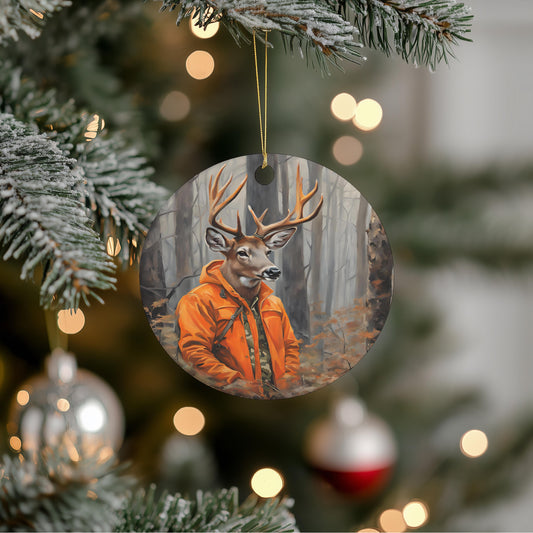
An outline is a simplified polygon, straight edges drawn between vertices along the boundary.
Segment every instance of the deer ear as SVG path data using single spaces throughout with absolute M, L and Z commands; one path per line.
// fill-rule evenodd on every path
M 271 250 L 275 250 L 283 248 L 285 246 L 296 231 L 297 227 L 291 227 L 272 232 L 264 237 L 263 240 L 266 246 Z
M 210 227 L 206 228 L 206 234 L 205 238 L 207 244 L 212 251 L 217 252 L 227 253 L 231 248 L 230 244 L 224 235 L 218 231 Z

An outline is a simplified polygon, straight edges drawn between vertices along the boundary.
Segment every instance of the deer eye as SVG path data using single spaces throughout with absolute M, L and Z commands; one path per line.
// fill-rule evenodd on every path
M 248 257 L 248 253 L 244 250 L 240 250 L 236 252 L 239 257 L 246 258 Z

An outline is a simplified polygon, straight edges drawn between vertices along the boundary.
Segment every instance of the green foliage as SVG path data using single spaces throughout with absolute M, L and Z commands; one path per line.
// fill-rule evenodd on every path
M 42 455 L 35 463 L 18 456 L 14 458 L 4 455 L 0 464 L 0 531 L 110 531 L 117 522 L 116 514 L 125 501 L 127 491 L 133 479 L 123 474 L 122 469 L 113 465 L 112 459 L 101 461 L 98 457 L 84 458 L 77 462 L 67 461 L 63 457 L 52 454 Z
M 272 0 L 262 3 L 248 1 L 236 3 L 229 0 L 162 0 L 162 9 L 178 9 L 177 24 L 190 15 L 195 17 L 197 26 L 205 27 L 220 18 L 237 41 L 249 42 L 248 35 L 255 30 L 277 30 L 281 33 L 288 48 L 315 52 L 319 65 L 323 68 L 327 67 L 326 59 L 337 65 L 339 59 L 360 60 L 361 56 L 358 48 L 362 45 L 374 48 L 389 55 L 394 43 L 394 49 L 404 60 L 429 65 L 432 69 L 442 60 L 447 61 L 452 52 L 452 47 L 459 40 L 468 40 L 464 35 L 469 32 L 472 17 L 468 8 L 454 0 L 415 0 L 401 1 L 373 0 L 301 1 L 296 3 L 285 0 Z M 355 41 L 357 33 L 360 42 Z M 349 22 L 354 17 L 354 23 Z
M 59 10 L 65 6 L 70 5 L 70 0 L 0 0 L 0 46 L 11 40 L 18 40 L 19 36 L 19 32 L 34 38 L 38 36 L 44 23 L 44 18 L 50 13 Z
M 448 57 L 453 55 L 453 47 L 458 40 L 471 41 L 464 35 L 470 32 L 470 26 L 473 17 L 463 3 L 436 0 L 432 1 L 409 0 L 405 1 L 369 0 L 349 0 L 345 3 L 355 12 L 354 24 L 359 33 L 362 44 L 389 55 L 393 50 L 405 60 L 418 64 L 429 65 L 433 70 L 440 61 L 448 62 Z
M 118 517 L 118 524 L 115 528 L 116 532 L 145 531 L 201 532 L 208 531 L 255 531 L 290 532 L 297 531 L 294 518 L 289 509 L 292 505 L 292 501 L 273 499 L 261 500 L 251 495 L 243 504 L 239 505 L 237 488 L 222 489 L 212 493 L 198 491 L 194 500 L 183 498 L 179 494 L 171 495 L 165 492 L 157 498 L 155 486 L 151 486 L 148 491 L 139 490 L 124 506 Z
M 120 133 L 103 132 L 90 141 L 85 137 L 89 124 L 98 122 L 98 118 L 76 109 L 73 101 L 58 103 L 54 89 L 42 91 L 32 81 L 23 78 L 21 69 L 7 63 L 0 73 L 0 111 L 12 112 L 18 119 L 33 124 L 49 138 L 55 140 L 65 155 L 75 159 L 75 171 L 81 177 L 77 184 L 104 243 L 110 235 L 116 235 L 121 244 L 120 260 L 129 265 L 136 256 L 153 215 L 167 195 L 167 191 L 150 181 L 153 171 L 136 148 L 129 146 Z
M 6 248 L 3 258 L 24 259 L 21 277 L 26 280 L 33 275 L 40 264 L 45 263 L 40 292 L 41 306 L 50 307 L 55 297 L 55 304 L 61 307 L 78 307 L 81 297 L 86 302 L 88 295 L 100 299 L 94 290 L 111 288 L 115 280 L 109 274 L 115 270 L 97 234 L 90 227 L 91 223 L 84 206 L 80 188 L 82 177 L 75 171 L 75 161 L 66 157 L 55 142 L 34 131 L 8 114 L 0 114 L 0 208 L 0 241 Z

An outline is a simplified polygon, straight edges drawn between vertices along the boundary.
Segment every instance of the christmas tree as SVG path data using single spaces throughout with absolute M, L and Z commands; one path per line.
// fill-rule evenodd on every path
M 377 136 L 389 126 L 364 121 L 361 102 L 398 62 L 387 55 L 429 69 L 448 68 L 453 77 L 456 55 L 466 48 L 473 16 L 463 4 L 441 0 L 392 2 L 377 0 L 286 2 L 120 2 L 96 0 L 79 5 L 53 0 L 0 0 L 0 176 L 3 324 L 0 337 L 1 461 L 0 529 L 6 530 L 229 531 L 354 530 L 367 527 L 393 532 L 408 528 L 452 529 L 458 518 L 520 487 L 532 472 L 527 461 L 533 429 L 529 413 L 509 418 L 507 424 L 486 428 L 491 446 L 484 454 L 483 433 L 468 433 L 484 399 L 478 389 L 440 384 L 432 369 L 455 348 L 444 340 L 443 322 L 420 282 L 443 266 L 461 260 L 490 269 L 528 269 L 531 262 L 531 241 L 527 232 L 497 229 L 487 222 L 489 210 L 518 191 L 530 194 L 530 170 L 508 168 L 465 174 L 412 157 L 403 167 L 382 161 Z M 155 339 L 143 313 L 136 267 L 147 230 L 164 199 L 199 171 L 236 155 L 258 152 L 259 141 L 252 43 L 254 29 L 260 49 L 268 30 L 269 54 L 269 152 L 297 153 L 336 169 L 359 188 L 380 216 L 394 251 L 397 276 L 392 314 L 370 354 L 339 381 L 311 394 L 293 399 L 264 402 L 232 397 L 202 385 L 178 368 Z M 76 354 L 80 366 L 105 380 L 121 399 L 126 423 L 125 441 L 117 453 L 86 454 L 72 435 L 55 449 L 38 449 L 30 458 L 11 422 L 25 409 L 24 382 L 42 370 L 45 357 L 53 348 L 67 348 L 67 337 L 54 325 L 58 309 L 79 309 L 86 315 L 82 332 L 68 335 L 68 350 Z M 314 437 L 307 430 L 334 406 L 357 395 L 394 435 L 386 462 L 390 477 L 374 487 L 359 471 L 357 491 L 323 475 L 306 451 Z M 358 93 L 359 122 L 341 122 L 330 115 L 331 97 L 340 92 Z M 283 487 L 280 492 L 248 496 L 253 473 L 270 466 Z M 390 438 L 376 430 L 371 447 L 378 450 Z M 207 59 L 208 70 L 195 73 L 195 57 Z M 335 138 L 344 138 L 349 150 L 330 150 Z M 57 391 L 49 372 L 46 390 Z M 214 38 L 199 40 L 220 26 Z

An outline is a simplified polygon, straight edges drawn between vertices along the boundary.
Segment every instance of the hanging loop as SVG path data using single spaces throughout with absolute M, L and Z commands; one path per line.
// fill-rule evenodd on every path
M 264 68 L 264 119 L 263 116 L 261 106 L 261 95 L 259 77 L 258 63 L 256 39 L 256 32 L 254 29 L 253 34 L 254 58 L 257 94 L 260 132 L 261 148 L 263 157 L 262 170 L 267 166 L 267 151 L 266 147 L 267 139 L 267 91 L 268 51 L 268 30 L 265 30 L 265 36 L 264 41 L 265 45 Z

